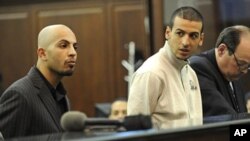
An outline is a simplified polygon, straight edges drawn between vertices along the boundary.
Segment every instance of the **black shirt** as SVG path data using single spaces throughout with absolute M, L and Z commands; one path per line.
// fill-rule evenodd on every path
M 58 84 L 56 88 L 53 87 L 43 75 L 35 66 L 35 69 L 39 74 L 46 84 L 50 91 L 56 103 L 57 107 L 58 110 L 59 108 L 59 111 L 58 111 L 60 114 L 61 115 L 67 111 L 68 111 L 68 107 L 66 99 L 66 91 L 63 86 L 61 82 Z

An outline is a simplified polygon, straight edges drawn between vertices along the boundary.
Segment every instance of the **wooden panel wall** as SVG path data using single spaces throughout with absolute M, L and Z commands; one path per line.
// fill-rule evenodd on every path
M 122 66 L 121 65 L 121 60 L 126 59 L 128 59 L 128 50 L 126 46 L 130 41 L 134 41 L 136 44 L 137 49 L 138 49 L 143 52 L 144 57 L 149 56 L 150 52 L 149 43 L 149 37 L 147 34 L 147 27 L 144 26 L 144 22 L 147 22 L 145 18 L 147 17 L 146 12 L 146 6 L 145 8 L 146 3 L 142 4 L 141 3 L 140 1 L 130 1 L 132 2 L 122 4 L 120 3 L 115 3 L 111 5 L 110 13 L 111 13 L 112 20 L 110 20 L 112 25 L 113 25 L 112 32 L 112 38 L 114 38 L 113 56 L 115 56 L 114 62 L 115 64 L 114 68 L 118 68 L 122 71 L 118 71 L 114 72 L 115 74 L 115 81 L 116 89 L 115 91 L 119 94 L 124 93 L 124 92 L 128 93 L 127 86 L 128 88 L 127 82 L 125 81 L 121 81 L 119 80 L 124 80 L 124 76 L 127 75 L 127 70 Z
M 151 17 L 150 16 L 151 24 L 151 34 L 152 39 L 151 44 L 153 49 L 152 50 L 152 54 L 158 52 L 160 48 L 164 45 L 165 41 L 165 31 L 166 27 L 165 27 L 163 19 L 164 19 L 164 15 L 163 11 L 164 5 L 163 7 L 164 3 L 163 0 L 152 0 L 151 2 L 150 0 Z
M 26 74 L 26 73 L 33 64 L 32 65 L 33 59 L 33 48 L 30 47 L 31 41 L 31 37 L 30 33 L 31 33 L 30 25 L 31 15 L 25 8 L 21 8 L 17 7 L 14 9 L 9 8 L 7 9 L 1 9 L 0 12 L 0 30 L 1 34 L 0 43 L 0 71 L 3 80 L 2 87 L 5 88 L 18 78 Z M 10 12 L 4 12 L 8 10 L 12 11 Z
M 71 101 L 72 110 L 79 110 L 86 113 L 89 116 L 94 116 L 94 107 L 95 103 L 104 102 L 110 102 L 119 96 L 127 97 L 127 82 L 122 78 L 128 73 L 121 64 L 121 61 L 128 58 L 128 50 L 124 48 L 124 45 L 131 41 L 135 41 L 137 49 L 138 47 L 147 58 L 150 54 L 149 43 L 149 36 L 145 28 L 144 20 L 147 15 L 147 0 L 85 0 L 83 1 L 66 2 L 54 3 L 32 4 L 24 6 L 18 6 L 23 10 L 17 11 L 15 6 L 1 8 L 0 19 L 1 30 L 5 38 L 0 38 L 0 57 L 1 72 L 3 72 L 4 82 L 4 88 L 17 79 L 26 74 L 36 60 L 37 35 L 43 27 L 52 24 L 64 24 L 70 27 L 75 33 L 79 43 L 77 68 L 74 75 L 63 80 Z M 9 19 L 12 12 L 18 17 Z

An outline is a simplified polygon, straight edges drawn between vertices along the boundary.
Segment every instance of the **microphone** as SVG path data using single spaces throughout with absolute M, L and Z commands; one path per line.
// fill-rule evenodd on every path
M 61 118 L 60 123 L 62 127 L 65 131 L 81 131 L 84 127 L 85 121 L 87 118 L 87 116 L 83 113 L 76 111 L 69 112 L 71 111 L 64 113 L 62 117 Z
M 65 131 L 82 131 L 88 127 L 95 126 L 106 126 L 123 127 L 128 131 L 137 130 L 148 129 L 152 128 L 152 124 L 150 116 L 141 115 L 129 116 L 125 117 L 124 120 L 112 120 L 105 118 L 87 118 L 87 117 L 84 113 L 77 111 L 70 111 L 65 113 L 64 113 L 62 117 L 60 122 L 62 127 Z

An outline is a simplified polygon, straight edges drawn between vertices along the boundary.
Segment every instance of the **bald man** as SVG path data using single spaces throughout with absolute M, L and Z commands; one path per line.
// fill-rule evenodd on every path
M 110 111 L 109 119 L 121 120 L 124 119 L 124 118 L 127 114 L 127 100 L 123 98 L 119 98 L 117 99 L 113 102 L 112 102 L 111 106 Z
M 10 87 L 6 89 L 0 99 L 0 130 L 5 139 L 17 137 L 36 135 L 42 134 L 62 132 L 63 130 L 60 125 L 60 118 L 63 113 L 69 110 L 68 99 L 66 95 L 66 92 L 61 81 L 64 76 L 71 76 L 75 69 L 77 54 L 76 50 L 77 48 L 77 41 L 75 35 L 70 28 L 64 25 L 51 25 L 42 29 L 38 36 L 38 42 L 37 55 L 38 57 L 37 64 L 31 68 L 27 75 L 13 83 Z
M 218 37 L 214 48 L 213 48 L 195 56 L 193 56 L 189 59 L 191 67 L 195 70 L 198 78 L 201 90 L 202 101 L 203 115 L 205 117 L 210 116 L 225 115 L 229 114 L 231 115 L 235 115 L 239 113 L 247 113 L 246 105 L 244 97 L 244 93 L 238 80 L 248 72 L 250 64 L 250 58 L 249 54 L 250 50 L 250 30 L 248 27 L 241 25 L 234 25 L 226 28 L 222 30 Z

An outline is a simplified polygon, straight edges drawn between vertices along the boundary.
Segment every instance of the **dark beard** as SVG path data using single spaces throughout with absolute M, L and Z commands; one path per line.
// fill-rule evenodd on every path
M 52 68 L 51 66 L 50 71 L 51 71 L 58 75 L 63 77 L 64 76 L 71 76 L 73 74 L 74 70 L 75 69 L 71 69 L 66 71 L 60 70 L 62 71 Z
M 58 72 L 59 75 L 64 76 L 72 76 L 73 75 L 73 71 L 67 71 L 65 72 Z

